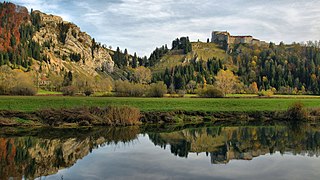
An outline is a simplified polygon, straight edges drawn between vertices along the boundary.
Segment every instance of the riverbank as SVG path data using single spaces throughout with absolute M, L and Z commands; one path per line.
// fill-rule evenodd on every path
M 30 112 L 26 111 L 0 110 L 0 126 L 7 126 L 18 127 L 22 126 L 37 127 L 74 127 L 97 126 L 124 126 L 143 125 L 149 127 L 163 128 L 165 127 L 176 128 L 209 125 L 268 125 L 277 123 L 281 123 L 307 121 L 313 123 L 320 121 L 320 109 L 306 109 L 301 103 L 297 103 L 285 111 L 236 111 L 222 112 L 186 111 L 180 110 L 164 112 L 158 111 L 141 112 L 138 108 L 127 106 L 108 106 L 103 108 L 97 107 L 68 108 L 54 109 L 46 109 Z

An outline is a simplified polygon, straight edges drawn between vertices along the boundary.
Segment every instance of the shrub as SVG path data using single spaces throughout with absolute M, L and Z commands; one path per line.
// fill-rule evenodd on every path
M 156 82 L 158 83 L 154 83 L 150 85 L 147 93 L 147 96 L 152 97 L 163 97 L 165 93 L 166 95 L 167 91 L 167 86 L 162 82 Z
M 179 97 L 184 97 L 186 93 L 186 91 L 184 90 L 178 90 L 177 94 L 178 94 Z
M 117 81 L 116 80 L 115 85 L 116 96 L 125 97 L 131 96 L 132 97 L 140 97 L 144 95 L 145 91 L 145 86 L 141 84 L 129 83 L 131 82 L 125 81 Z
M 140 122 L 139 120 L 141 116 L 140 111 L 139 109 L 127 106 L 118 107 L 116 106 L 110 106 L 107 108 L 106 119 L 110 120 L 110 124 L 115 125 L 119 125 L 123 126 L 128 125 L 132 125 L 139 124 Z
M 286 113 L 286 118 L 289 120 L 296 121 L 300 120 L 299 121 L 308 119 L 308 113 L 306 109 L 305 109 L 303 104 L 301 102 L 297 102 L 295 103 L 290 107 L 289 108 Z
M 84 92 L 85 96 L 91 96 L 89 95 L 93 94 L 93 89 L 89 87 L 88 87 L 86 88 L 85 88 Z
M 8 89 L 6 86 L 0 83 L 0 95 L 8 95 L 9 94 Z
M 76 87 L 72 86 L 67 86 L 62 88 L 62 92 L 64 96 L 74 96 L 76 93 L 77 92 Z
M 271 90 L 266 90 L 268 91 L 263 90 L 257 94 L 261 97 L 270 97 L 274 95 L 274 92 Z
M 35 95 L 37 91 L 36 92 L 36 88 L 35 88 L 31 85 L 25 84 L 21 83 L 23 84 L 19 84 L 13 87 L 10 92 L 11 95 L 15 95 L 28 96 L 33 96 Z
M 207 86 L 207 87 L 203 89 L 198 91 L 199 98 L 200 97 L 207 98 L 220 98 L 224 97 L 224 93 L 221 91 L 212 86 Z

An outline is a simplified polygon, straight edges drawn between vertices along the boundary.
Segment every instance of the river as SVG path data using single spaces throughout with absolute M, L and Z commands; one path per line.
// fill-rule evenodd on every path
M 276 126 L 212 127 L 192 128 L 175 131 L 163 131 L 153 132 L 137 127 L 115 128 L 50 129 L 1 129 L 0 142 L 0 179 L 94 179 L 260 179 L 319 179 L 320 175 L 320 128 L 307 124 L 296 127 L 280 125 Z

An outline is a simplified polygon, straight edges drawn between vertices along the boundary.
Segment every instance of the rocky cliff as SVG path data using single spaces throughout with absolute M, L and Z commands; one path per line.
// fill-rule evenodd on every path
M 59 73 L 62 70 L 77 71 L 75 72 L 82 73 L 84 72 L 90 75 L 97 75 L 97 71 L 105 71 L 110 73 L 113 72 L 114 63 L 107 49 L 102 47 L 95 42 L 87 33 L 81 31 L 79 27 L 72 23 L 64 21 L 61 17 L 56 16 L 52 15 L 48 15 L 39 11 L 33 11 L 34 15 L 40 17 L 40 29 L 34 35 L 32 39 L 37 42 L 43 47 L 43 54 L 49 57 L 50 61 L 43 64 L 41 68 L 49 72 L 51 71 Z M 77 57 L 72 60 L 72 55 Z

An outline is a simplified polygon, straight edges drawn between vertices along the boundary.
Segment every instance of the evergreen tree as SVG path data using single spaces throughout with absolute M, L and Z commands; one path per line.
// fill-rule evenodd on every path
M 2 53 L 0 53 L 0 66 L 4 65 L 5 63 L 4 62 L 4 58 Z
M 138 58 L 136 53 L 135 52 L 132 60 L 132 68 L 136 68 L 137 66 L 137 64 Z
M 70 70 L 69 72 L 65 74 L 62 86 L 68 86 L 72 85 L 73 77 L 72 73 Z

